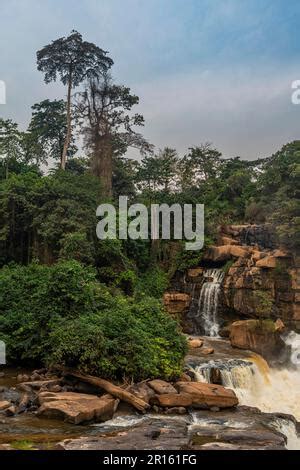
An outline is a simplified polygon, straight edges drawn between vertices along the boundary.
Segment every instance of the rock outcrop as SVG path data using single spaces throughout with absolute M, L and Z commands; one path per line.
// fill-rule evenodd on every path
M 223 450 L 285 450 L 286 437 L 276 430 L 273 425 L 276 416 L 260 412 L 255 409 L 242 407 L 231 410 L 221 410 L 216 418 L 216 413 L 208 410 L 195 412 L 195 422 L 191 424 L 189 415 L 181 416 L 177 419 L 168 415 L 154 419 L 150 417 L 143 419 L 138 423 L 124 431 L 104 434 L 97 436 L 82 437 L 78 439 L 67 439 L 59 444 L 61 449 L 70 450 L 108 450 L 149 449 L 161 451 L 166 450 L 188 450 L 192 451 Z
M 37 413 L 38 416 L 63 419 L 69 423 L 78 424 L 83 422 L 96 421 L 94 422 L 104 421 L 112 418 L 118 404 L 118 401 L 108 394 L 106 394 L 100 397 L 93 395 L 84 394 L 69 392 L 58 393 L 46 392 L 41 392 L 38 397 L 39 403 L 41 405 Z
M 280 317 L 286 326 L 293 329 L 300 330 L 300 256 L 276 245 L 273 228 L 268 225 L 232 225 L 221 227 L 218 238 L 218 244 L 207 249 L 203 255 L 200 267 L 188 269 L 184 276 L 176 275 L 172 284 L 172 291 L 164 293 L 164 304 L 169 313 L 175 314 L 181 318 L 181 322 L 186 333 L 195 333 L 189 311 L 199 297 L 202 285 L 207 280 L 203 274 L 207 267 L 223 267 L 225 275 L 222 285 L 219 312 L 220 326 L 223 327 L 235 320 L 262 318 L 275 320 Z
M 203 383 L 199 382 L 178 382 L 176 385 L 178 390 L 180 394 L 186 394 L 192 398 L 192 406 L 196 408 L 210 408 L 214 407 L 221 408 L 227 408 L 236 406 L 238 403 L 238 399 L 234 391 L 219 385 Z
M 185 311 L 186 311 L 190 304 L 191 298 L 189 294 L 180 292 L 166 292 L 164 295 L 163 301 L 166 308 L 170 314 L 181 314 Z
M 232 346 L 237 348 L 250 350 L 259 354 L 268 359 L 271 359 L 279 354 L 280 352 L 284 350 L 285 345 L 280 336 L 280 331 L 276 327 L 276 321 L 275 323 L 269 320 L 265 321 L 253 320 L 245 320 L 243 321 L 238 321 L 233 323 L 230 328 L 230 341 Z
M 299 301 L 300 283 L 300 260 L 297 256 L 282 249 L 264 250 L 262 251 L 258 245 L 253 246 L 249 246 L 247 255 L 240 256 L 236 258 L 232 257 L 232 263 L 226 274 L 223 285 L 223 295 L 224 307 L 241 317 L 252 318 L 269 318 L 275 320 L 280 317 L 286 325 L 295 328 L 300 328 L 300 305 Z M 240 237 L 242 238 L 241 234 L 236 230 Z M 261 228 L 259 234 L 263 233 Z

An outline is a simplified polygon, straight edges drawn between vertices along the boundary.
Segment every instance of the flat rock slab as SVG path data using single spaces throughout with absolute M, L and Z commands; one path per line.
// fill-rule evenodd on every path
M 111 432 L 107 435 L 84 437 L 77 439 L 67 439 L 60 443 L 59 447 L 66 450 L 105 450 L 109 449 L 116 450 L 145 450 L 149 449 L 167 450 L 182 449 L 187 448 L 189 440 L 187 423 L 182 419 L 175 420 L 167 417 L 161 419 L 147 419 L 136 426 L 129 429 L 123 429 L 118 432 Z
M 39 394 L 38 399 L 41 406 L 40 407 L 37 413 L 39 416 L 62 419 L 67 422 L 75 424 L 92 421 L 99 422 L 111 419 L 120 401 L 115 399 L 111 395 L 106 394 L 100 397 L 92 395 L 69 392 L 54 393 L 45 391 Z
M 256 409 L 246 409 L 237 407 L 233 409 L 224 409 L 217 413 L 206 410 L 200 410 L 193 413 L 193 419 L 188 415 L 174 417 L 170 418 L 164 415 L 157 416 L 155 420 L 151 415 L 146 416 L 138 423 L 130 427 L 123 427 L 118 429 L 114 427 L 108 428 L 99 435 L 65 440 L 59 443 L 58 448 L 69 450 L 140 450 L 154 449 L 163 450 L 197 450 L 201 451 L 214 450 L 272 450 L 285 448 L 285 437 L 273 428 L 272 424 L 276 415 L 262 413 Z
M 188 407 L 192 406 L 193 402 L 193 399 L 191 395 L 184 393 L 168 393 L 164 394 L 156 395 L 154 397 L 150 399 L 150 403 L 153 405 L 158 405 L 162 407 L 172 408 L 175 407 Z
M 233 407 L 238 404 L 238 399 L 234 391 L 226 388 L 220 385 L 209 384 L 205 383 L 197 382 L 177 382 L 176 386 L 178 390 L 181 394 L 186 394 L 190 396 L 192 400 L 192 406 L 200 408 L 208 408 L 215 407 L 222 408 Z

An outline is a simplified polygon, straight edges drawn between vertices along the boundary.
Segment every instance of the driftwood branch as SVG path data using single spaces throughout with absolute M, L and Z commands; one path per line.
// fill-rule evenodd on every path
M 112 396 L 130 404 L 139 411 L 143 412 L 150 408 L 150 405 L 143 400 L 139 398 L 133 394 L 110 382 L 104 379 L 96 377 L 89 375 L 83 374 L 79 372 L 71 370 L 66 370 L 63 375 L 74 377 L 84 382 L 88 383 L 101 389 L 112 395 Z

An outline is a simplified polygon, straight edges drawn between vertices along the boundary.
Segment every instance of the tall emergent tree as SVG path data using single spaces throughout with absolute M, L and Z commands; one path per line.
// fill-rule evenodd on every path
M 37 52 L 37 60 L 38 70 L 45 72 L 45 83 L 56 81 L 58 75 L 63 84 L 67 86 L 67 131 L 64 143 L 61 161 L 61 168 L 65 169 L 67 154 L 70 145 L 72 132 L 71 99 L 71 90 L 87 79 L 98 78 L 112 66 L 113 62 L 107 55 L 107 51 L 103 50 L 94 44 L 89 42 L 83 41 L 82 36 L 79 32 L 73 30 L 69 36 L 60 38 L 47 45 Z
M 129 147 L 137 148 L 143 153 L 151 151 L 152 147 L 141 135 L 134 130 L 134 126 L 142 126 L 144 122 L 143 116 L 139 114 L 129 114 L 133 106 L 139 103 L 139 97 L 130 93 L 130 88 L 114 84 L 109 74 L 107 73 L 100 78 L 93 78 L 89 80 L 84 92 L 78 94 L 78 101 L 76 105 L 77 113 L 77 117 L 82 120 L 85 137 L 85 143 L 91 154 L 91 165 L 92 173 L 101 179 L 104 194 L 109 197 L 112 195 L 112 184 L 113 162 L 114 157 L 120 156 L 126 152 Z

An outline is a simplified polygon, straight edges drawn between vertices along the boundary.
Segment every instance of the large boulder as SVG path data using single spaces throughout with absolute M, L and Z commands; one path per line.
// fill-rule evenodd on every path
M 251 350 L 261 355 L 267 359 L 273 358 L 279 355 L 285 346 L 283 341 L 280 336 L 280 332 L 277 327 L 278 323 L 268 320 L 243 320 L 241 321 L 237 321 L 232 324 L 230 328 L 230 341 L 232 346 L 237 348 Z
M 104 421 L 112 418 L 115 411 L 118 405 L 119 401 L 115 399 L 110 395 L 106 394 L 100 397 L 93 395 L 84 394 L 69 392 L 56 393 L 50 392 L 41 392 L 38 397 L 39 404 L 41 405 L 37 413 L 40 416 L 51 418 L 58 418 L 71 423 L 78 424 L 85 422 L 96 421 L 94 422 Z
M 228 244 L 230 245 L 213 246 L 209 247 L 205 253 L 203 257 L 204 261 L 217 262 L 215 263 L 225 262 L 233 258 L 246 257 L 248 256 L 249 252 L 248 248 L 243 246 Z
M 193 401 L 191 395 L 184 393 L 179 393 L 175 392 L 177 393 L 169 393 L 156 395 L 152 398 L 150 399 L 150 403 L 153 405 L 158 405 L 165 408 L 180 407 L 189 407 L 192 405 Z
M 198 338 L 192 338 L 188 340 L 188 347 L 192 349 L 199 348 L 201 348 L 203 345 L 203 340 Z
M 149 403 L 151 397 L 155 396 L 155 392 L 146 382 L 142 382 L 140 383 L 131 385 L 128 390 L 130 392 L 137 397 L 141 399 L 147 403 Z
M 185 394 L 191 397 L 192 401 L 192 406 L 196 408 L 210 408 L 215 407 L 222 408 L 235 407 L 238 403 L 238 399 L 234 391 L 226 388 L 220 385 L 210 384 L 198 382 L 177 382 L 176 386 L 180 394 Z
M 166 292 L 163 298 L 164 304 L 167 310 L 170 314 L 180 314 L 187 310 L 190 304 L 191 300 L 191 298 L 189 294 L 177 292 Z
M 173 385 L 169 383 L 159 379 L 155 379 L 148 382 L 148 385 L 158 394 L 168 394 L 177 393 L 177 391 L 173 386 Z

